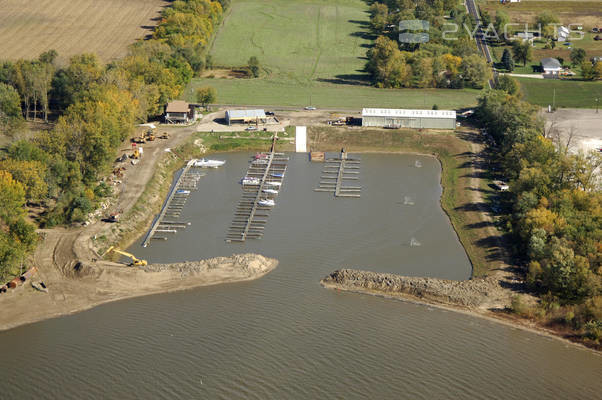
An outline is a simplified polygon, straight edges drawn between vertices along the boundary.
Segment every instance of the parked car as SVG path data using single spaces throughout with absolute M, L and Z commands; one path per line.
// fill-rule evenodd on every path
M 257 129 L 257 127 L 255 126 L 247 126 L 249 127 L 245 128 L 245 131 L 256 131 Z
M 274 112 L 268 111 L 267 111 L 264 113 L 268 116 L 274 116 Z
M 316 110 L 316 107 L 311 106 L 307 106 L 303 109 L 308 110 L 312 111 L 310 110 Z

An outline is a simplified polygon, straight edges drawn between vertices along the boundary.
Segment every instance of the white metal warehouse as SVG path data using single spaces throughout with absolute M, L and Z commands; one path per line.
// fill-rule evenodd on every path
M 230 125 L 233 123 L 246 123 L 244 124 L 253 123 L 266 123 L 266 115 L 264 110 L 260 109 L 255 110 L 227 110 L 225 113 L 225 118 L 228 125 Z
M 362 126 L 367 127 L 407 128 L 445 129 L 456 129 L 456 112 L 449 110 L 424 110 L 394 109 L 364 108 L 362 111 Z

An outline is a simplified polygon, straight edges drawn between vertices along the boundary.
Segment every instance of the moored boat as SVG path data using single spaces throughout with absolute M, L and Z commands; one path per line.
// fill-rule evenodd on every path
M 198 160 L 194 163 L 195 168 L 196 167 L 207 168 L 217 168 L 223 166 L 226 162 L 227 161 L 220 160 L 216 160 L 204 159 Z
M 271 199 L 263 199 L 259 201 L 258 204 L 262 206 L 267 206 L 271 207 L 275 205 L 275 201 Z
M 244 185 L 259 185 L 260 183 L 260 182 L 259 178 L 253 177 L 244 177 L 243 179 L 242 177 L 241 183 Z

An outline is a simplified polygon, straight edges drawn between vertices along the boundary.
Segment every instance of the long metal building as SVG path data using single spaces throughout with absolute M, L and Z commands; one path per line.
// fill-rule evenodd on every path
M 407 128 L 445 129 L 456 129 L 456 112 L 449 110 L 424 110 L 394 109 L 364 108 L 362 111 L 362 126 L 367 127 Z
M 264 110 L 260 109 L 254 110 L 227 110 L 225 113 L 225 118 L 228 125 L 235 123 L 242 123 L 246 124 L 253 123 L 266 123 L 266 115 Z

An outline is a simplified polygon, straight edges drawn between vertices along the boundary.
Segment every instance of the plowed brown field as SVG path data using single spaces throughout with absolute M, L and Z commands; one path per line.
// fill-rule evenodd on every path
M 157 23 L 160 11 L 170 3 L 164 0 L 37 0 L 33 1 L 15 0 L 0 0 L 0 59 L 36 58 L 41 52 L 54 48 L 59 54 L 59 60 L 63 61 L 76 54 L 85 53 L 96 53 L 104 61 L 110 61 L 125 54 L 127 46 L 136 40 L 152 33 L 152 29 Z

